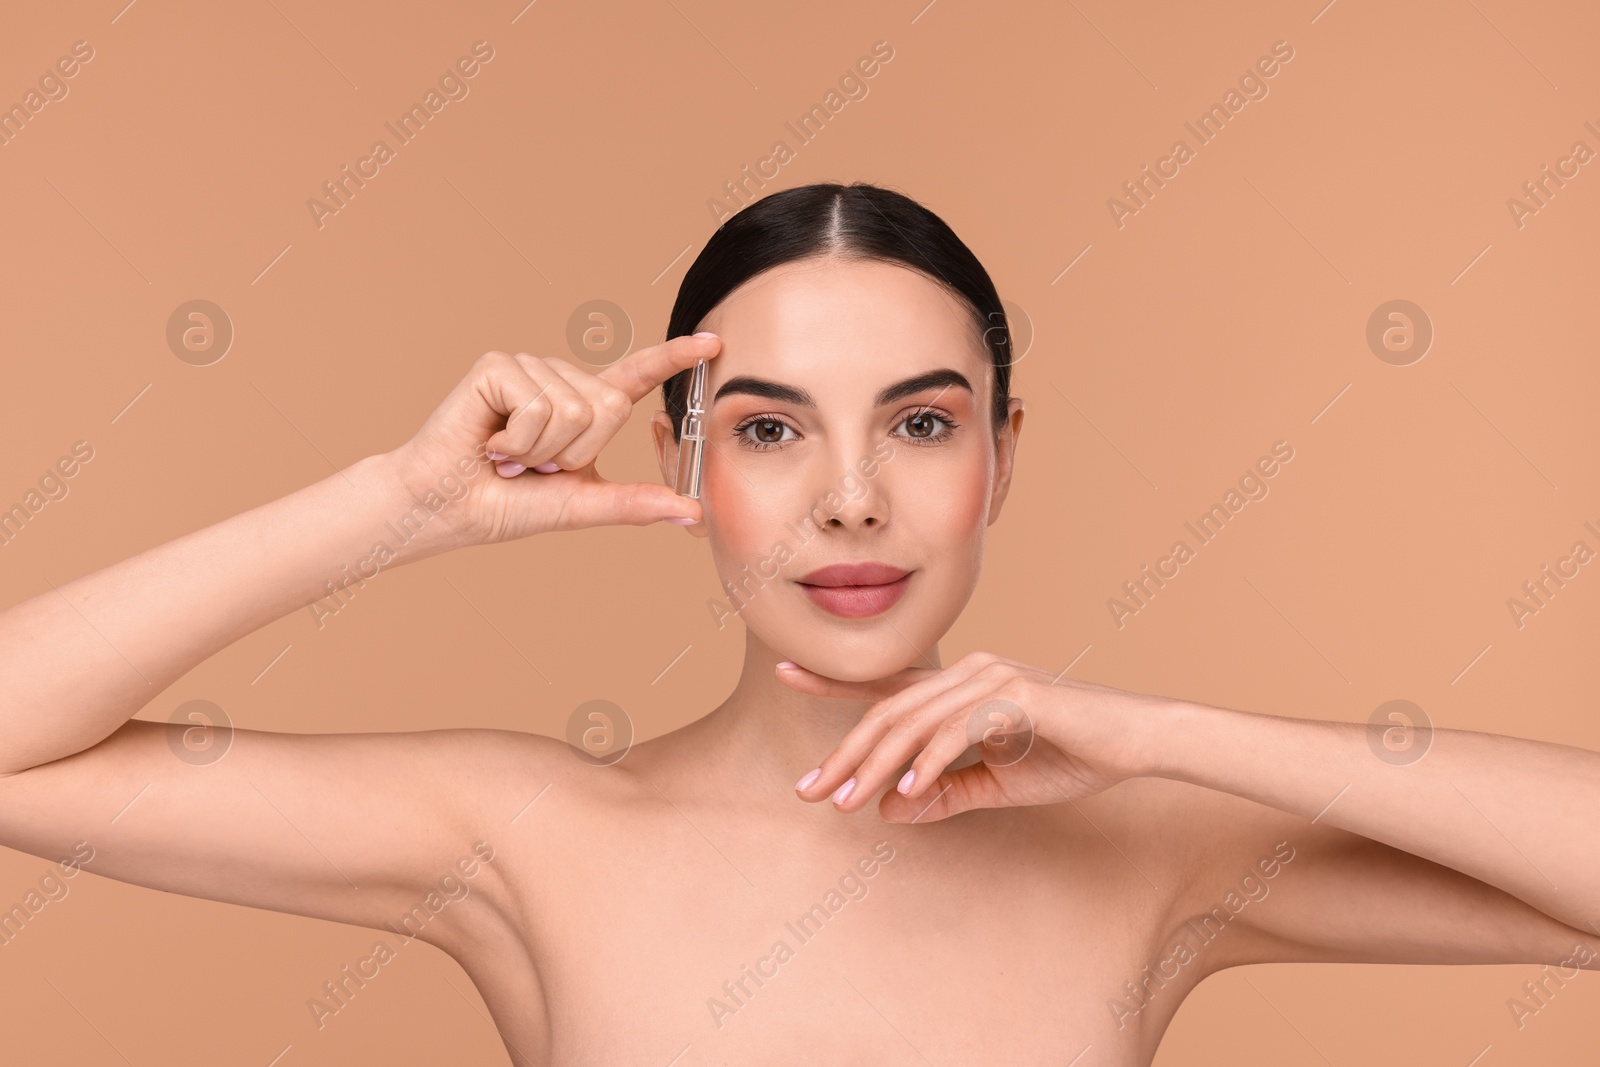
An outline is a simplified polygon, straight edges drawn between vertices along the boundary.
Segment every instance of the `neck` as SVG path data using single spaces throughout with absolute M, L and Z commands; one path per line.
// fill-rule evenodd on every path
M 745 653 L 741 675 L 732 693 L 699 724 L 717 738 L 717 745 L 735 765 L 746 769 L 750 782 L 762 792 L 784 800 L 792 798 L 794 782 L 820 764 L 860 720 L 873 701 L 821 697 L 797 691 L 778 679 L 776 665 L 785 658 L 746 628 Z M 937 643 L 920 653 L 919 664 L 941 667 Z

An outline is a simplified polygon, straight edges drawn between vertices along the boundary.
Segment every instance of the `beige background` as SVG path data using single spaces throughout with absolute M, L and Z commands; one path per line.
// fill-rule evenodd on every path
M 782 138 L 796 152 L 767 190 L 818 180 L 876 180 L 921 199 L 968 242 L 1036 331 L 1014 386 L 1029 404 L 1015 487 L 975 600 L 944 644 L 946 662 L 979 647 L 1121 687 L 1279 714 L 1359 721 L 1392 697 L 1416 701 L 1435 722 L 1600 748 L 1594 705 L 1600 567 L 1589 566 L 1519 630 L 1505 602 L 1600 522 L 1592 287 L 1600 182 L 1592 163 L 1519 229 L 1506 202 L 1600 123 L 1594 8 L 1553 2 L 1122 4 L 733 4 L 710 0 L 598 4 L 334 5 L 287 0 L 231 5 L 115 1 L 12 11 L 0 36 L 0 103 L 17 102 L 76 40 L 95 55 L 0 154 L 7 254 L 1 260 L 0 504 L 10 506 L 80 439 L 96 456 L 0 555 L 6 604 L 292 490 L 406 438 L 477 355 L 491 347 L 565 356 L 568 316 L 594 298 L 623 306 L 644 345 L 660 339 L 678 279 L 716 225 L 707 203 Z M 156 698 L 141 716 L 164 720 L 183 700 L 212 699 L 240 726 L 295 732 L 485 725 L 561 735 L 570 710 L 590 698 L 617 701 L 647 738 L 701 716 L 735 680 L 741 631 L 715 629 L 704 603 L 718 591 L 703 543 L 667 526 L 589 531 L 465 552 L 381 576 L 320 630 L 302 611 L 239 641 Z M 371 1062 L 505 1063 L 465 974 L 439 951 L 411 948 L 318 1033 L 304 1001 L 374 939 L 357 928 L 197 901 L 83 876 L 0 954 L 7 1062 L 238 1064 Z M 1534 967 L 1267 966 L 1208 979 L 1177 1016 L 1157 1063 L 1421 1063 L 1541 1064 L 1592 1046 L 1600 982 L 1585 974 L 1519 1032 L 1506 1007 Z M 1296 449 L 1270 489 L 1122 629 L 1105 604 L 1279 439 Z M 480 39 L 495 50 L 469 86 L 320 230 L 305 204 Z M 1106 203 L 1281 39 L 1295 58 L 1121 230 Z M 1364 341 L 1369 314 L 1395 297 L 1417 302 L 1437 329 L 1426 357 L 1406 367 L 1380 362 Z M 226 357 L 203 368 L 176 359 L 164 336 L 173 309 L 197 297 L 218 303 L 237 331 Z M 882 39 L 895 54 L 809 145 L 786 130 Z M 600 463 L 612 478 L 654 478 L 643 407 Z M 0 904 L 19 899 L 49 865 L 0 853 Z

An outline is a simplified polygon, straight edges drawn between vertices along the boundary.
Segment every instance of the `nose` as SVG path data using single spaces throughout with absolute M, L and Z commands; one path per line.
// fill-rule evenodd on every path
M 870 448 L 852 446 L 829 455 L 828 468 L 831 475 L 818 498 L 823 502 L 817 517 L 826 516 L 825 528 L 834 530 L 879 528 L 886 524 L 890 514 L 888 489 L 882 469 L 875 464 L 864 463 L 862 458 L 871 456 Z M 863 465 L 873 472 L 873 477 L 862 473 Z

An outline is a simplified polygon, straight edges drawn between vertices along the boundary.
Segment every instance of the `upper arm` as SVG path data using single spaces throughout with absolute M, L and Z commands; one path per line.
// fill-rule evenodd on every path
M 1189 870 L 1179 910 L 1206 943 L 1209 969 L 1261 962 L 1353 962 L 1435 964 L 1544 963 L 1600 969 L 1600 938 L 1556 919 L 1496 887 L 1454 869 L 1355 833 L 1226 794 L 1199 789 L 1194 814 L 1199 828 L 1186 861 Z
M 204 764 L 181 759 L 169 741 L 169 725 L 133 719 L 97 745 L 65 758 L 0 779 L 0 844 L 79 867 L 122 881 L 176 893 L 419 935 L 432 942 L 460 925 L 469 910 L 442 906 L 481 891 L 493 901 L 498 895 L 499 875 L 493 859 L 496 842 L 513 813 L 497 811 L 522 772 L 535 777 L 546 740 L 506 731 L 453 729 L 409 733 L 299 734 L 235 730 L 222 757 Z M 450 919 L 421 926 L 442 910 Z

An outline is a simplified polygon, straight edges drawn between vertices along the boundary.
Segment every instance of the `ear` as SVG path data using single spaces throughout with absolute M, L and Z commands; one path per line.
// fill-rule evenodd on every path
M 676 488 L 679 444 L 673 439 L 673 426 L 670 416 L 663 410 L 656 410 L 651 417 L 651 432 L 663 483 L 669 487 Z M 700 522 L 684 527 L 687 532 L 696 537 L 702 538 L 707 536 L 705 517 Z M 706 515 L 702 500 L 702 516 Z
M 996 438 L 996 473 L 989 510 L 988 524 L 992 524 L 997 520 L 1010 488 L 1014 466 L 1014 459 L 1024 415 L 1024 406 L 1022 398 L 1013 396 L 1009 401 L 1006 421 Z

